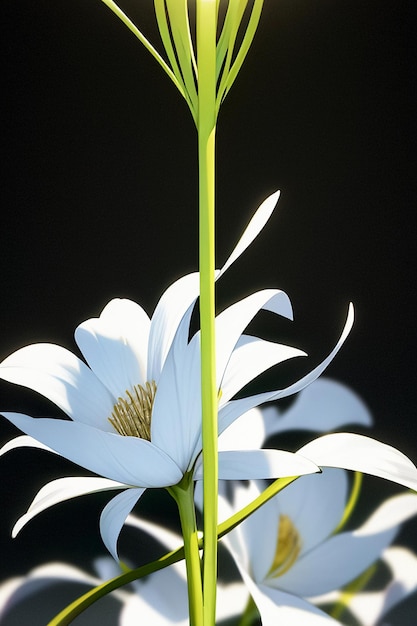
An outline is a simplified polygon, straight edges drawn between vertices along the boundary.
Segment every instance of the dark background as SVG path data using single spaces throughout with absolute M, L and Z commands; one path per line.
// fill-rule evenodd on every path
M 334 344 L 343 325 L 349 300 L 355 302 L 356 322 L 351 335 L 327 373 L 355 389 L 368 404 L 375 418 L 374 437 L 399 447 L 417 463 L 417 424 L 415 414 L 415 165 L 415 0 L 268 0 L 249 56 L 221 111 L 218 127 L 217 258 L 221 266 L 259 202 L 278 187 L 282 192 L 278 208 L 264 232 L 222 280 L 217 292 L 221 307 L 261 287 L 280 287 L 288 293 L 294 305 L 295 323 L 262 319 L 265 336 L 289 341 L 310 353 L 309 362 L 291 365 L 279 372 L 280 380 L 293 380 L 322 359 Z M 186 105 L 150 55 L 99 0 L 2 0 L 1 52 L 2 110 L 1 263 L 0 358 L 27 343 L 50 340 L 74 350 L 73 331 L 80 322 L 97 314 L 112 296 L 131 297 L 151 313 L 162 291 L 176 278 L 197 268 L 197 198 L 196 133 Z M 54 477 L 84 472 L 45 453 L 21 449 L 1 459 L 0 575 L 7 578 L 45 560 L 82 558 L 87 564 L 102 548 L 97 531 L 98 514 L 109 496 L 101 494 L 58 506 L 32 521 L 13 542 L 9 536 L 11 527 L 41 485 Z M 34 415 L 54 414 L 54 409 L 33 394 L 3 383 L 0 388 L 2 409 L 26 411 Z M 125 0 L 122 6 L 160 49 L 150 1 Z M 5 442 L 17 433 L 4 419 L 0 427 L 0 441 Z M 145 511 L 160 502 L 156 494 L 148 494 L 143 505 Z M 417 546 L 414 523 L 402 540 Z M 404 614 L 392 624 L 412 625 Z M 171 504 L 165 499 L 158 506 L 160 516 Z M 276 385 L 276 371 L 264 383 Z

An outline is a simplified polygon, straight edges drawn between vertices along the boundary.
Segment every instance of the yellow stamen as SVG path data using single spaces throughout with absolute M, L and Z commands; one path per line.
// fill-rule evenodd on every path
M 296 561 L 301 550 L 301 540 L 297 530 L 288 516 L 284 515 L 280 515 L 279 522 L 279 527 L 275 555 L 271 566 L 268 575 L 275 578 L 282 575 L 288 571 Z
M 144 386 L 140 385 L 135 385 L 132 391 L 126 390 L 126 398 L 119 397 L 117 402 L 114 406 L 112 414 L 108 419 L 118 433 L 123 436 L 132 436 L 141 438 L 150 441 L 151 419 L 154 400 L 156 392 L 156 384 L 155 381 L 146 382 Z

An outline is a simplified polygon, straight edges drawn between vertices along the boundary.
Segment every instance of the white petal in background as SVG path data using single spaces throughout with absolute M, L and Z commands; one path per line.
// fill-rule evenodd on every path
M 319 437 L 299 449 L 299 453 L 309 458 L 322 467 L 337 467 L 361 472 L 380 477 L 397 483 L 417 491 L 417 469 L 411 461 L 406 456 L 396 449 L 369 437 L 350 433 L 334 433 Z

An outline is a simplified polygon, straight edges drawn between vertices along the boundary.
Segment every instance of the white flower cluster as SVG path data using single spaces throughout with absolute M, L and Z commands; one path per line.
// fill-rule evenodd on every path
M 358 529 L 341 529 L 351 502 L 347 470 L 372 474 L 417 491 L 417 470 L 409 459 L 395 449 L 361 434 L 330 432 L 348 424 L 370 425 L 371 419 L 366 407 L 352 391 L 333 381 L 318 378 L 344 342 L 354 320 L 351 306 L 344 331 L 328 357 L 301 379 L 284 389 L 236 398 L 247 383 L 272 366 L 306 353 L 293 347 L 267 341 L 244 333 L 249 323 L 262 308 L 291 319 L 292 311 L 288 296 L 280 290 L 264 290 L 252 294 L 221 312 L 216 319 L 219 447 L 220 519 L 227 519 L 261 494 L 265 479 L 299 476 L 298 480 L 270 500 L 224 537 L 223 543 L 234 560 L 243 582 L 219 585 L 218 621 L 240 615 L 238 623 L 249 624 L 256 604 L 263 626 L 343 623 L 338 616 L 348 609 L 362 625 L 375 626 L 387 610 L 417 587 L 417 560 L 408 550 L 389 547 L 402 523 L 417 513 L 417 495 L 409 492 L 387 499 Z M 14 536 L 32 518 L 53 505 L 76 496 L 105 490 L 120 492 L 104 507 L 100 522 L 102 538 L 111 555 L 118 561 L 117 540 L 125 522 L 152 534 L 169 549 L 177 541 L 166 530 L 129 515 L 146 488 L 172 488 L 188 474 L 197 486 L 195 500 L 201 508 L 200 487 L 203 474 L 201 430 L 200 353 L 199 331 L 190 338 L 190 319 L 198 294 L 198 275 L 190 274 L 175 282 L 162 296 L 151 319 L 139 305 L 129 300 L 112 300 L 99 316 L 79 325 L 74 336 L 85 361 L 58 345 L 35 344 L 20 349 L 0 363 L 0 378 L 38 391 L 58 406 L 71 419 L 37 418 L 15 413 L 2 414 L 25 433 L 4 446 L 1 453 L 27 445 L 44 449 L 69 459 L 98 476 L 59 478 L 43 487 L 13 529 Z M 186 581 L 182 562 L 136 583 L 135 591 L 120 591 L 117 596 L 121 603 L 120 624 L 137 623 L 138 614 L 145 624 L 188 624 Z M 3 616 L 24 597 L 53 582 L 70 580 L 95 585 L 99 580 L 64 564 L 51 564 L 32 571 L 27 577 L 7 581 L 0 590 Z M 290 428 L 326 433 L 294 452 L 264 448 L 267 438 Z M 275 193 L 262 204 L 218 277 L 232 264 L 264 226 L 279 197 Z M 355 582 L 381 558 L 392 572 L 392 580 L 380 591 L 367 591 Z M 257 406 L 300 392 L 288 410 L 281 414 L 273 404 L 261 410 Z M 118 566 L 107 563 L 107 577 Z M 329 613 L 318 607 L 331 606 Z
M 406 548 L 391 545 L 402 524 L 417 513 L 417 495 L 409 492 L 393 496 L 381 503 L 365 522 L 349 530 L 339 528 L 350 497 L 349 477 L 345 470 L 328 468 L 321 473 L 302 477 L 270 500 L 224 538 L 223 543 L 235 562 L 242 581 L 221 582 L 218 586 L 217 624 L 251 623 L 251 616 L 260 614 L 262 625 L 344 624 L 344 617 L 353 615 L 360 626 L 379 626 L 388 611 L 417 589 L 417 557 Z M 220 448 L 245 447 L 288 429 L 292 420 L 296 429 L 307 430 L 337 427 L 344 423 L 371 424 L 368 410 L 359 397 L 345 386 L 330 379 L 321 378 L 302 391 L 288 410 L 281 412 L 275 407 L 251 410 L 242 417 L 240 434 L 237 423 L 219 439 Z M 138 619 L 147 624 L 188 626 L 187 584 L 184 562 L 179 562 L 134 583 L 129 589 L 115 592 L 114 601 L 119 605 L 117 623 L 122 626 L 133 626 Z M 18 615 L 19 606 L 26 600 L 38 596 L 39 614 L 39 626 L 52 617 L 51 586 L 75 587 L 75 582 L 90 587 L 121 573 L 118 565 L 111 557 L 104 557 L 94 562 L 95 576 L 64 563 L 51 563 L 34 569 L 26 576 L 10 579 L 0 586 L 0 621 L 7 626 L 9 616 Z M 258 481 L 232 481 L 221 485 L 219 501 L 220 518 L 225 519 L 257 497 L 264 486 Z M 144 542 L 149 534 L 167 550 L 175 550 L 181 543 L 181 537 L 163 527 L 130 514 L 125 523 L 139 532 L 138 541 Z M 389 581 L 370 592 L 363 589 L 363 577 L 375 563 L 384 564 L 390 571 Z M 99 615 L 103 625 L 114 623 L 114 617 Z M 200 491 L 197 487 L 196 502 L 201 503 Z M 312 423 L 311 415 L 322 416 Z

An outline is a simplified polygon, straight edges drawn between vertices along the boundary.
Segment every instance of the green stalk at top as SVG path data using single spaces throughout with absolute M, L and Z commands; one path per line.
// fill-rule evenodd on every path
M 201 359 L 202 435 L 204 472 L 203 477 L 204 550 L 203 555 L 203 584 L 204 626 L 211 626 L 215 623 L 216 605 L 217 551 L 218 464 L 217 443 L 218 436 L 215 337 L 215 158 L 216 104 L 216 46 L 217 4 L 216 0 L 205 0 L 197 4 L 197 54 L 198 88 L 198 115 L 197 119 L 199 170 L 199 250 L 200 296 Z

